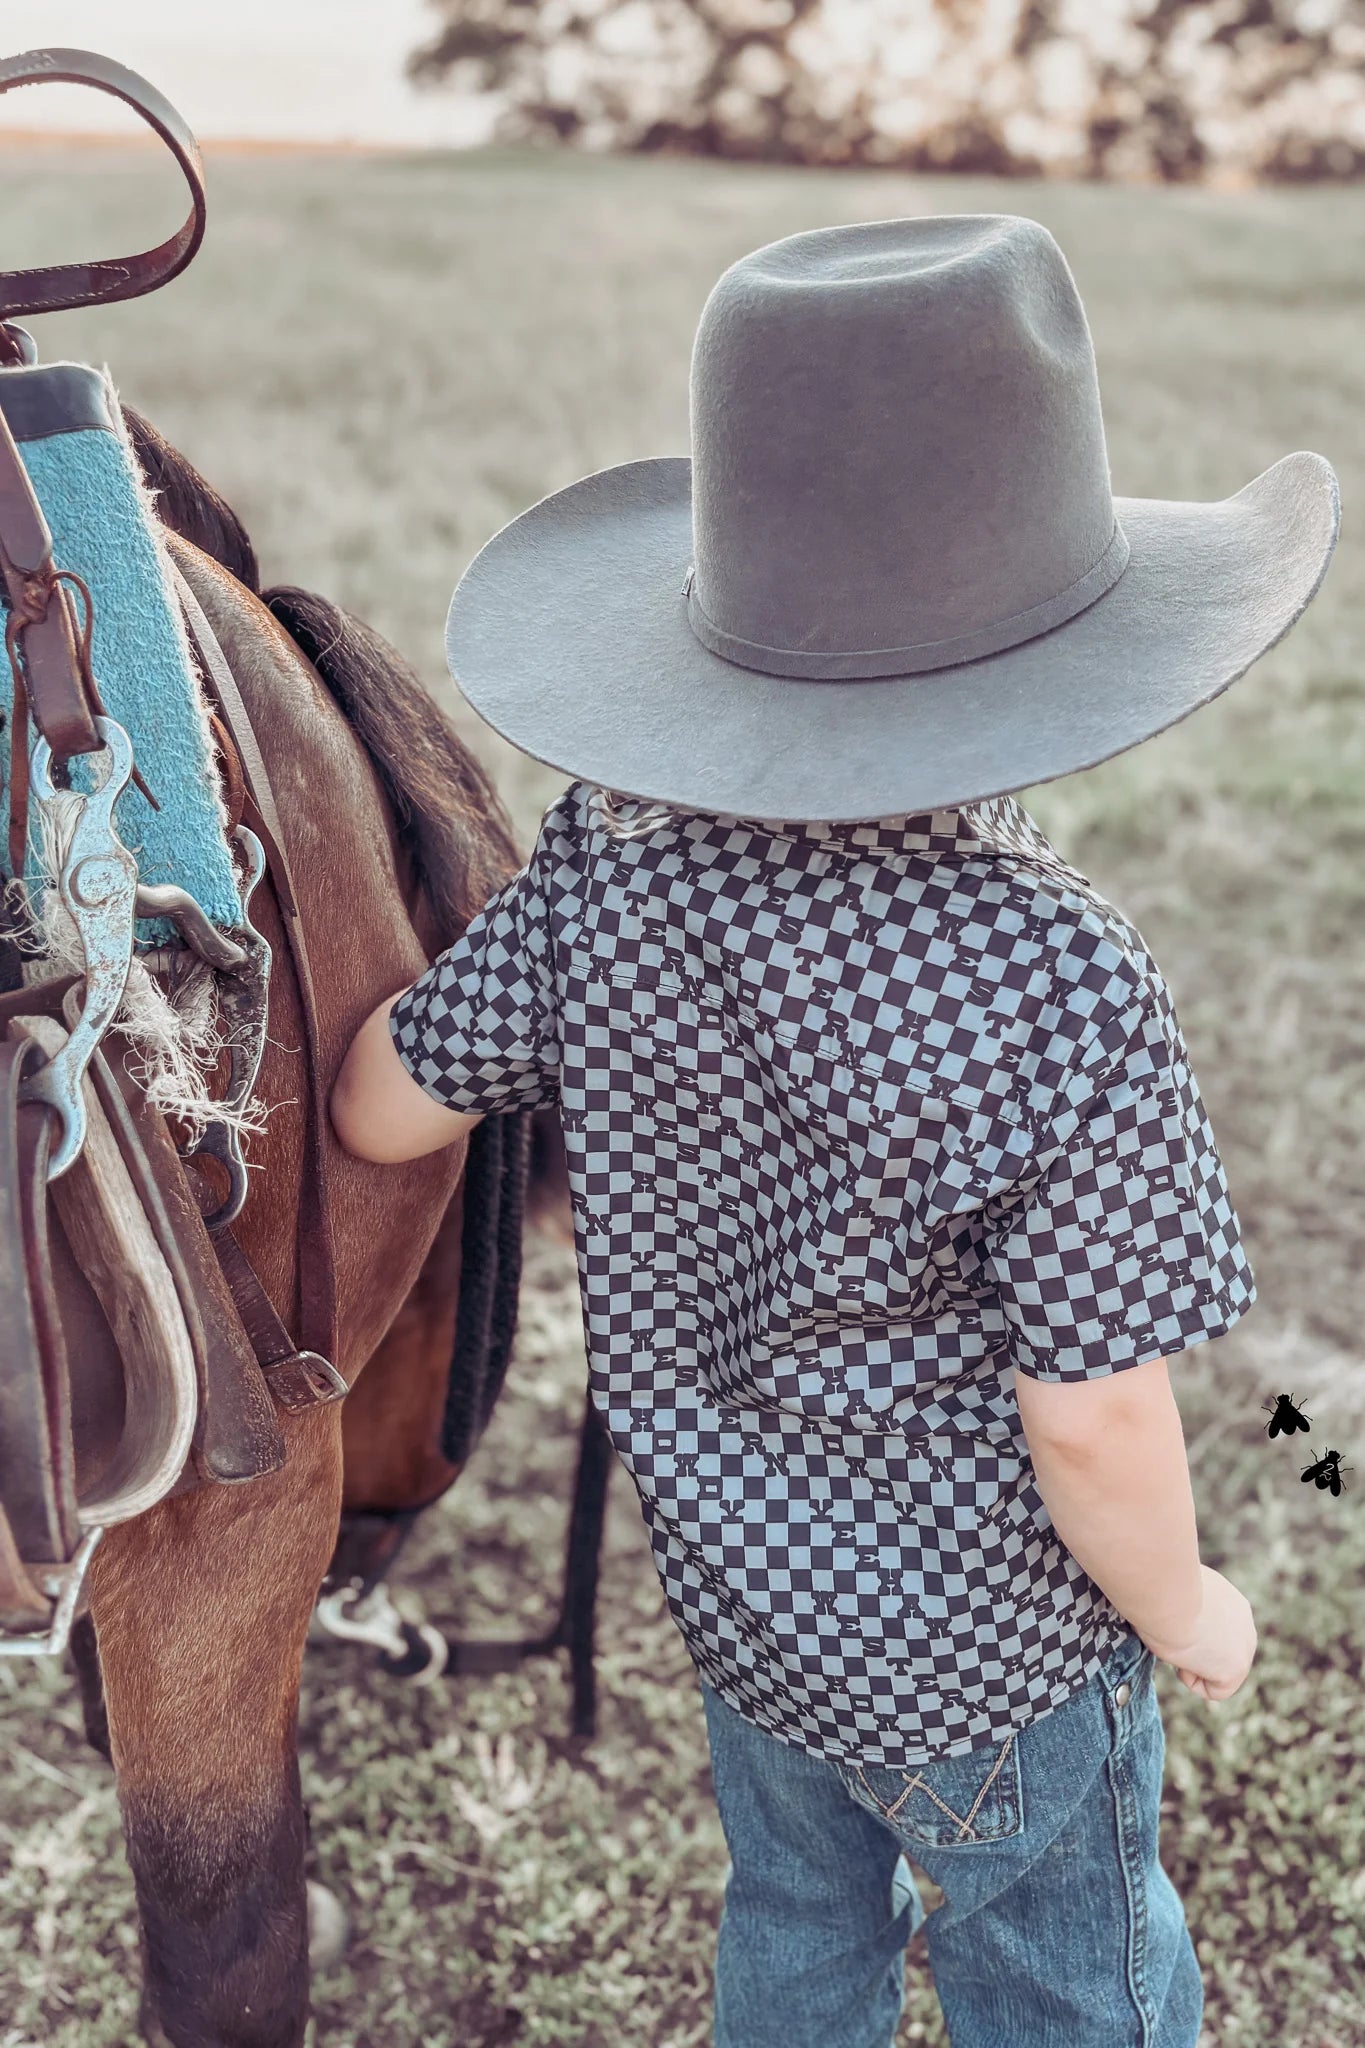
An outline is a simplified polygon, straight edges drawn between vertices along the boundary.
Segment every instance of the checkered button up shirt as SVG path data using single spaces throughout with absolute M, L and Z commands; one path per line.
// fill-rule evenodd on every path
M 565 1133 L 592 1395 L 638 1490 L 665 1596 L 701 1675 L 749 1720 L 813 1754 L 898 1768 L 995 1742 L 1067 1700 L 1124 1635 L 1127 1624 L 1059 1540 L 1035 1483 L 1014 1392 L 1015 1374 L 1077 1382 L 1129 1368 L 1223 1333 L 1255 1296 L 1222 1168 L 1166 985 L 1136 929 L 1066 864 L 1015 799 L 871 824 L 788 824 L 682 812 L 634 840 L 610 837 L 581 782 L 545 812 L 534 853 L 391 1013 L 397 1051 L 431 1096 L 466 1113 L 558 1104 Z

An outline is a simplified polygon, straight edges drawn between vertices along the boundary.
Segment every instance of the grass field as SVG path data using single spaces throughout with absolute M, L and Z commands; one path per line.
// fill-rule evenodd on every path
M 1135 754 L 1029 800 L 1062 849 L 1135 918 L 1167 971 L 1225 1160 L 1261 1291 L 1247 1323 L 1175 1367 L 1207 1559 L 1240 1583 L 1256 1607 L 1262 1647 L 1251 1681 L 1222 1708 L 1198 1704 L 1162 1671 L 1169 1759 L 1163 1856 L 1185 1900 L 1206 1977 L 1206 2048 L 1345 2048 L 1365 2037 L 1365 1781 L 1360 1693 L 1365 1634 L 1365 1363 L 1362 1357 L 1365 1107 L 1365 583 L 1357 522 L 1365 491 L 1360 191 L 1281 191 L 1235 196 L 495 155 L 465 158 L 229 158 L 212 164 L 212 231 L 194 271 L 159 298 L 42 324 L 44 355 L 110 361 L 125 397 L 150 413 L 239 507 L 271 577 L 311 584 L 355 606 L 412 655 L 447 702 L 440 629 L 454 577 L 491 530 L 523 505 L 596 465 L 686 448 L 686 369 L 697 313 L 714 276 L 744 249 L 802 227 L 903 212 L 1020 210 L 1047 221 L 1073 261 L 1096 335 L 1116 489 L 1124 494 L 1221 498 L 1291 448 L 1322 450 L 1342 475 L 1346 535 L 1324 592 L 1293 636 L 1215 706 Z M 306 1672 L 302 1763 L 321 1873 L 349 1901 L 353 1935 L 344 1963 L 318 1982 L 319 2038 L 331 2048 L 702 2048 L 724 1860 L 690 1666 L 662 1606 L 632 1496 L 617 1474 L 602 1615 L 603 1732 L 585 1761 L 567 1753 L 563 1680 L 554 1667 L 431 1690 L 379 1678 L 362 1652 L 319 1646 Z M 0 1664 L 7 1770 L 0 1801 L 0 2048 L 114 2048 L 133 2036 L 135 1942 L 110 1777 L 83 1745 L 67 1676 Z M 466 1483 L 426 1521 L 403 1575 L 404 1594 L 457 1628 L 536 1622 L 555 1583 L 584 1355 L 571 1250 L 533 1243 L 510 1393 Z M 138 153 L 6 153 L 6 264 L 129 247 L 170 218 L 171 188 Z M 1299 1483 L 1297 1452 L 1266 1441 L 1262 1399 L 1291 1388 L 1355 1473 L 1339 1501 Z M 510 751 L 464 710 L 460 727 L 495 769 L 527 843 L 564 778 Z M 921 1940 L 912 1953 L 902 2043 L 943 2042 Z

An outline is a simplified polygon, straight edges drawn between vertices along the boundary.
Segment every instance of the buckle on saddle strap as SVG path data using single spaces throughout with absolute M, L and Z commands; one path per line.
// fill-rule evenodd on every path
M 260 1361 L 260 1368 L 269 1390 L 280 1406 L 291 1412 L 317 1405 L 324 1405 L 341 1400 L 350 1389 L 338 1369 L 319 1353 L 300 1349 L 282 1358 Z

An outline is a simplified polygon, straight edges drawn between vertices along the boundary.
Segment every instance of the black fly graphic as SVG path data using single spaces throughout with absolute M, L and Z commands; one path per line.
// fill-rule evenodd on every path
M 1262 1403 L 1263 1409 L 1273 1415 L 1266 1434 L 1272 1439 L 1281 1433 L 1288 1435 L 1297 1431 L 1308 1432 L 1310 1425 L 1293 1396 L 1282 1393 Z
M 1303 1483 L 1314 1482 L 1318 1490 L 1328 1490 L 1335 1497 L 1340 1497 L 1342 1490 L 1342 1472 L 1354 1469 L 1350 1467 L 1343 1468 L 1340 1463 L 1341 1453 L 1337 1450 L 1329 1448 L 1324 1458 L 1306 1467 L 1300 1476 Z

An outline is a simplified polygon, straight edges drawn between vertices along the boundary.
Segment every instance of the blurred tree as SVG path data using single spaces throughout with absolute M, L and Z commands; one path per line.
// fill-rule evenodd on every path
M 1365 5 L 1362 0 L 430 0 L 443 25 L 410 62 L 413 77 L 487 97 L 492 132 L 502 139 L 553 138 L 601 149 L 673 150 L 774 160 L 1170 180 L 1353 177 L 1365 172 Z

